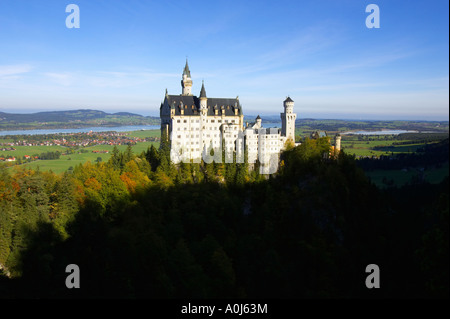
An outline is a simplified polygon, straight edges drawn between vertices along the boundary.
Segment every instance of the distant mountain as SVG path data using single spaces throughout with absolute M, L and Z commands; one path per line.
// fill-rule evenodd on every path
M 64 128 L 77 128 L 93 126 L 111 127 L 116 126 L 143 125 L 160 125 L 160 117 L 144 116 L 137 114 L 127 112 L 107 113 L 102 111 L 86 109 L 78 110 L 40 112 L 25 114 L 20 114 L 0 112 L 0 131 L 9 130 L 51 129 Z
M 89 121 L 95 119 L 109 118 L 114 117 L 120 117 L 124 116 L 129 117 L 144 118 L 144 116 L 127 112 L 120 112 L 112 114 L 101 111 L 96 110 L 84 109 L 79 110 L 57 111 L 41 112 L 26 114 L 20 114 L 0 112 L 0 122 L 27 123 L 36 122 L 40 123 L 57 122 L 65 122 L 82 121 L 80 122 Z
M 114 113 L 111 115 L 126 116 L 131 116 L 144 117 L 144 116 L 137 114 L 126 112 L 116 112 L 118 113 Z

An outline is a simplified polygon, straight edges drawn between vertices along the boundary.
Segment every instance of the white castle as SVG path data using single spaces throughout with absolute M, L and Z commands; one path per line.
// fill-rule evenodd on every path
M 260 174 L 271 174 L 277 172 L 279 161 L 279 154 L 286 147 L 288 140 L 295 144 L 295 125 L 296 115 L 293 111 L 294 101 L 288 96 L 284 102 L 284 113 L 281 112 L 282 128 L 263 128 L 259 114 L 254 123 L 244 125 L 244 115 L 238 98 L 207 98 L 204 82 L 201 88 L 199 97 L 192 95 L 192 81 L 187 59 L 181 81 L 182 95 L 169 95 L 166 88 L 165 98 L 160 107 L 161 129 L 162 143 L 170 143 L 170 158 L 173 163 L 187 162 L 200 163 L 202 158 L 205 163 L 222 162 L 222 151 L 225 151 L 225 162 L 243 163 L 245 149 L 247 148 L 248 163 L 260 162 Z

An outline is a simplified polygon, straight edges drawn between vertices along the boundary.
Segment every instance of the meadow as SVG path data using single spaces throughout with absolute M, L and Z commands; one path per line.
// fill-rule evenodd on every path
M 394 135 L 342 135 L 341 145 L 341 149 L 350 155 L 355 155 L 355 157 L 366 157 L 379 156 L 383 155 L 387 156 L 400 153 L 412 153 L 417 151 L 417 149 L 423 147 L 426 143 L 425 141 L 421 141 L 416 138 L 412 138 L 407 140 L 398 140 L 394 138 Z M 312 132 L 316 131 L 309 128 L 301 127 L 296 127 L 296 142 L 301 141 L 302 138 L 309 137 Z M 328 136 L 331 138 L 331 142 L 334 146 L 334 137 L 337 132 L 328 132 Z M 338 130 L 341 132 L 348 130 L 346 127 L 342 127 Z M 396 128 L 394 125 L 394 127 L 388 126 L 388 128 Z M 397 143 L 401 142 L 401 145 L 394 144 Z
M 415 153 L 419 150 L 423 150 L 425 146 L 434 143 L 439 143 L 438 138 L 434 141 L 424 141 L 417 138 L 411 140 L 407 139 L 403 140 L 395 139 L 391 136 L 347 136 L 343 135 L 341 143 L 341 148 L 348 154 L 353 155 L 357 158 L 369 157 L 392 156 L 399 154 L 410 154 Z M 392 187 L 401 187 L 407 184 L 412 184 L 422 182 L 427 182 L 433 184 L 439 184 L 449 173 L 448 161 L 445 165 L 427 166 L 409 167 L 405 163 L 405 167 L 400 169 L 385 169 L 365 170 L 365 173 L 374 184 L 381 188 Z
M 379 156 L 384 155 L 388 156 L 393 154 L 402 153 L 411 153 L 416 152 L 417 149 L 422 147 L 426 144 L 411 140 L 409 144 L 393 145 L 393 143 L 399 142 L 395 140 L 374 140 L 368 141 L 348 140 L 343 138 L 341 142 L 341 148 L 347 153 L 351 155 L 355 155 L 356 157 L 375 156 Z
M 397 187 L 401 187 L 407 184 L 411 184 L 422 181 L 427 182 L 431 184 L 437 184 L 441 182 L 445 177 L 449 176 L 449 162 L 439 167 L 435 167 L 429 168 L 423 170 L 419 168 L 413 168 L 398 170 L 379 170 L 369 171 L 365 173 L 370 179 L 373 183 L 379 187 L 384 188 L 393 186 Z
M 75 153 L 67 155 L 61 155 L 60 159 L 52 160 L 38 160 L 18 165 L 13 166 L 9 169 L 16 167 L 28 167 L 41 170 L 50 170 L 56 173 L 62 173 L 72 167 L 73 168 L 77 165 L 89 161 L 93 163 L 100 157 L 102 161 L 108 161 L 111 156 L 114 145 L 95 145 L 78 149 Z M 44 152 L 54 152 L 58 151 L 62 153 L 66 152 L 68 148 L 61 146 L 43 146 L 15 146 L 16 150 L 14 151 L 0 151 L 0 154 L 7 156 L 11 155 L 17 158 L 21 158 L 26 155 L 40 154 Z M 128 136 L 144 138 L 147 137 L 160 137 L 160 130 L 146 130 L 144 131 L 135 131 L 127 132 Z M 141 142 L 132 146 L 133 153 L 138 154 L 144 151 L 153 144 L 155 147 L 159 147 L 159 142 Z M 117 145 L 118 149 L 123 152 L 127 147 L 127 145 Z M 110 153 L 94 153 L 91 151 L 107 151 Z M 81 152 L 82 149 L 89 152 Z
M 415 140 L 401 141 L 407 144 L 394 145 L 400 141 L 384 136 L 372 137 L 344 136 L 341 143 L 342 148 L 346 153 L 357 157 L 388 156 L 400 153 L 413 153 L 419 148 L 423 147 L 426 143 Z M 11 166 L 10 170 L 16 167 L 28 167 L 41 170 L 52 171 L 56 173 L 62 173 L 67 170 L 88 161 L 95 163 L 100 157 L 102 161 L 109 161 L 114 145 L 96 145 L 78 149 L 75 153 L 67 155 L 61 155 L 60 159 L 54 160 L 38 160 L 20 165 Z M 430 168 L 423 172 L 417 169 L 401 170 L 376 170 L 366 172 L 367 176 L 371 179 L 373 183 L 380 187 L 397 186 L 401 186 L 418 179 L 422 179 L 431 183 L 438 183 L 442 180 L 444 176 L 448 176 L 448 164 L 442 167 Z M 15 146 L 16 151 L 0 151 L 0 155 L 11 155 L 17 158 L 21 158 L 26 155 L 40 154 L 46 152 L 54 152 L 58 151 L 62 153 L 66 152 L 68 148 L 61 146 Z M 160 130 L 143 130 L 127 132 L 126 134 L 131 137 L 145 138 L 150 137 L 160 137 Z M 141 142 L 131 147 L 135 154 L 139 154 L 143 151 L 147 150 L 152 144 L 158 148 L 160 142 Z M 127 145 L 118 145 L 117 148 L 121 151 L 125 151 Z M 301 132 L 297 127 L 297 134 L 304 136 L 308 136 L 307 132 Z M 107 151 L 110 153 L 94 153 L 91 151 Z M 8 140 L 3 139 L 3 142 L 8 142 Z M 80 152 L 84 150 L 88 152 Z

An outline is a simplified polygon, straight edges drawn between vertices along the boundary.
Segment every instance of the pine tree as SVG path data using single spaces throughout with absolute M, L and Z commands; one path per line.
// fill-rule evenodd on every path
M 129 142 L 127 146 L 127 147 L 123 155 L 123 161 L 125 164 L 127 163 L 134 158 L 134 157 L 131 144 Z
M 114 169 L 119 170 L 120 170 L 121 166 L 121 158 L 122 156 L 116 145 L 114 145 L 114 146 L 111 157 L 109 161 L 109 162 L 113 167 Z
M 160 164 L 160 160 L 159 156 L 158 151 L 154 146 L 153 143 L 147 150 L 147 151 L 145 154 L 146 160 L 150 163 L 151 169 L 154 173 Z

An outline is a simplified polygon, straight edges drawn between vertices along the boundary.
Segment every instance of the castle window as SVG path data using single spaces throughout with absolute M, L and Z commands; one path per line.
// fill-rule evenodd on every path
M 182 121 L 185 123 L 187 123 L 187 120 Z
M 180 120 L 177 120 L 177 123 L 180 123 Z
M 215 120 L 211 120 L 211 123 L 215 123 Z

